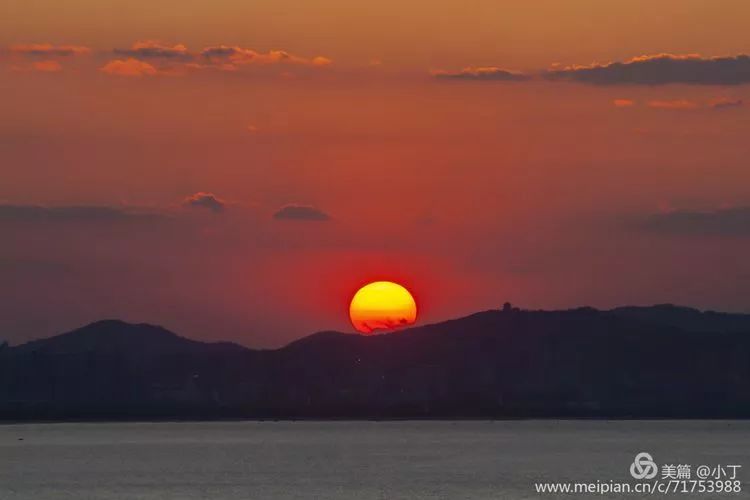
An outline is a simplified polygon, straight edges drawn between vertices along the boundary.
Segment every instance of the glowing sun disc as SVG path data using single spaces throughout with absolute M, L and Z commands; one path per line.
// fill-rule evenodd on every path
M 368 284 L 359 289 L 351 300 L 349 311 L 351 323 L 357 331 L 367 334 L 380 329 L 388 330 L 413 324 L 416 320 L 417 310 L 415 301 L 411 293 L 401 285 L 388 281 L 377 281 Z

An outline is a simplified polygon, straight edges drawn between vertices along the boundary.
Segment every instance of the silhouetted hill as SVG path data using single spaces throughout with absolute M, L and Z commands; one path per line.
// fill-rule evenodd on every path
M 227 343 L 203 343 L 182 338 L 160 327 L 105 320 L 59 336 L 0 350 L 0 418 L 205 418 L 222 417 L 287 418 L 307 417 L 338 418 L 575 417 L 750 417 L 750 326 L 750 316 L 707 313 L 671 305 L 598 311 L 590 308 L 561 311 L 488 311 L 453 320 L 370 337 L 322 331 L 276 350 L 258 351 Z
M 616 308 L 611 311 L 615 314 L 648 322 L 681 328 L 690 331 L 739 332 L 750 332 L 750 315 L 723 313 L 712 311 L 700 311 L 692 308 L 677 306 L 670 304 L 662 304 L 648 307 L 641 307 L 633 306 Z
M 131 324 L 117 320 L 102 320 L 73 331 L 49 338 L 30 342 L 14 348 L 17 352 L 30 352 L 42 350 L 48 353 L 67 354 L 86 352 L 96 352 L 103 353 L 117 351 L 125 352 L 136 351 L 141 352 L 146 349 L 152 352 L 155 350 L 160 352 L 184 349 L 197 346 L 205 346 L 206 344 L 183 338 L 161 327 L 147 324 Z

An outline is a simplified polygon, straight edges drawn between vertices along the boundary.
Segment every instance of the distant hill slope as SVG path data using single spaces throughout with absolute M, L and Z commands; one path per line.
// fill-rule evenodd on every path
M 229 343 L 206 343 L 190 340 L 179 336 L 161 327 L 148 324 L 131 324 L 118 320 L 102 320 L 64 334 L 45 339 L 33 341 L 14 348 L 15 352 L 30 352 L 42 350 L 49 353 L 100 352 L 120 351 L 127 352 L 148 348 L 149 351 L 170 352 L 187 349 L 245 349 L 238 345 Z
M 648 307 L 637 307 L 633 306 L 617 308 L 609 311 L 617 315 L 641 320 L 647 322 L 677 327 L 690 331 L 737 332 L 750 332 L 750 315 L 723 313 L 712 311 L 700 311 L 692 308 L 677 306 L 669 304 L 662 304 Z
M 0 419 L 129 418 L 304 418 L 619 417 L 750 417 L 750 316 L 709 313 L 669 305 L 598 311 L 588 308 L 565 311 L 486 311 L 455 320 L 369 337 L 324 331 L 271 351 L 251 350 L 235 344 L 195 342 L 158 327 L 105 320 L 56 337 L 0 349 Z

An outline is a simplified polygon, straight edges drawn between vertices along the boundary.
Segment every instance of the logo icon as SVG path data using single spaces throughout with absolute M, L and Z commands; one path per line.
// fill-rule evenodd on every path
M 630 472 L 633 478 L 641 480 L 644 479 L 652 479 L 658 474 L 658 468 L 651 455 L 645 452 L 641 452 L 636 455 L 634 462 L 630 466 Z

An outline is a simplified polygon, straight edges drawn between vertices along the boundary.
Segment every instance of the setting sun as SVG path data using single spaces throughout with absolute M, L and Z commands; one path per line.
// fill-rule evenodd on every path
M 357 331 L 367 334 L 371 333 L 375 330 L 382 329 L 388 330 L 412 324 L 416 321 L 417 311 L 415 300 L 409 291 L 401 285 L 387 281 L 378 281 L 366 285 L 359 289 L 352 299 L 349 310 L 351 322 Z

